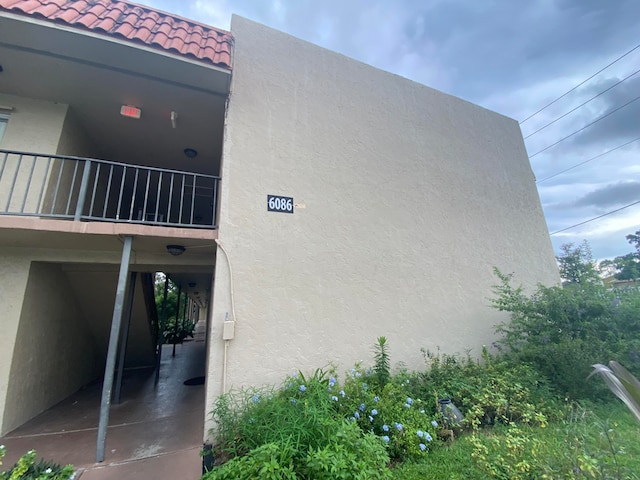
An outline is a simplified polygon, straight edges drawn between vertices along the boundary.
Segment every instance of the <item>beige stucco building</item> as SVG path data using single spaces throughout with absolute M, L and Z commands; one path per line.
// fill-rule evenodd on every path
M 494 338 L 493 326 L 504 318 L 489 307 L 494 267 L 513 273 L 526 285 L 557 283 L 560 279 L 518 122 L 467 102 L 236 16 L 229 33 L 131 4 L 127 13 L 137 19 L 105 24 L 109 10 L 89 16 L 88 11 L 33 12 L 14 0 L 0 0 L 0 113 L 5 120 L 0 146 L 0 303 L 0 434 L 6 433 L 113 368 L 108 357 L 117 353 L 118 323 L 131 298 L 132 310 L 125 366 L 153 365 L 156 357 L 157 315 L 153 301 L 153 272 L 165 272 L 189 294 L 194 317 L 208 323 L 205 417 L 219 394 L 231 388 L 280 381 L 285 374 L 335 363 L 344 370 L 359 360 L 369 361 L 372 343 L 381 335 L 388 337 L 393 361 L 414 369 L 422 366 L 421 348 L 476 353 Z M 140 108 L 140 119 L 120 115 L 122 106 Z M 170 256 L 166 245 L 184 246 L 184 255 Z

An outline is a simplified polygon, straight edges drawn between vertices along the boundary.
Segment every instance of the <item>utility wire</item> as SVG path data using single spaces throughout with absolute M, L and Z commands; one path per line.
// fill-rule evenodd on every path
M 603 91 L 592 97 L 586 101 L 579 105 L 557 118 L 538 129 L 532 133 L 524 137 L 525 140 L 536 134 L 542 130 L 555 123 L 561 119 L 572 113 L 602 95 L 640 72 L 640 69 L 634 72 Z
M 559 172 L 553 174 L 540 180 L 536 181 L 536 184 L 539 184 L 557 176 L 567 172 L 571 170 L 603 156 L 607 155 L 607 154 L 624 147 L 639 140 L 640 140 L 640 137 L 638 137 L 633 140 L 627 142 L 602 153 L 582 162 L 572 166 L 566 169 Z
M 531 159 L 541 153 L 551 148 L 569 138 L 593 125 L 598 122 L 606 118 L 625 107 L 640 99 L 640 95 L 604 115 L 600 117 L 594 121 L 566 136 L 528 157 Z
M 550 232 L 550 236 L 554 235 L 561 232 L 574 228 L 604 217 L 609 215 L 620 211 L 640 203 L 640 200 L 639 200 L 632 203 L 617 209 L 598 216 L 582 222 L 551 233 Z
M 625 57 L 640 47 L 640 43 L 613 61 L 568 91 L 563 94 L 523 120 L 519 122 L 520 124 L 524 123 L 560 100 L 599 74 Z

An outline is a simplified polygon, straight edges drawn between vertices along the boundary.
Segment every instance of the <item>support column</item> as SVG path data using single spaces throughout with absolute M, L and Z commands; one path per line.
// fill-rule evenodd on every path
M 102 462 L 104 458 L 105 444 L 108 424 L 115 365 L 120 329 L 124 307 L 128 273 L 133 237 L 125 236 L 124 241 L 114 307 L 105 371 L 103 384 L 98 433 L 96 453 L 96 462 Z
M 118 368 L 116 380 L 114 399 L 114 404 L 119 404 L 121 401 L 121 390 L 124 366 L 127 345 L 131 319 L 136 282 L 137 272 L 131 272 L 130 277 L 125 309 L 124 308 L 125 316 L 124 323 L 120 340 L 118 364 Z
M 160 324 L 158 330 L 156 361 L 155 384 L 156 386 L 159 381 L 159 377 L 161 361 L 161 355 L 162 351 L 164 330 L 166 325 L 167 309 L 167 300 L 169 281 L 168 275 L 165 272 L 165 280 L 163 296 L 163 300 L 161 312 Z

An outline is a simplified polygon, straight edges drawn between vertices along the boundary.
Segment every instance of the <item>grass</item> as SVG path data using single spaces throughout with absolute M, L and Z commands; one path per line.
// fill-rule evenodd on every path
M 396 465 L 392 471 L 394 479 L 413 480 L 445 479 L 523 478 L 558 478 L 637 479 L 640 472 L 640 425 L 620 402 L 607 405 L 577 410 L 565 420 L 551 424 L 545 428 L 537 427 L 520 427 L 520 436 L 514 436 L 508 427 L 497 427 L 477 433 L 479 439 L 475 444 L 486 442 L 495 448 L 485 462 L 475 457 L 474 434 L 464 434 L 448 445 L 434 450 L 428 455 L 418 460 Z M 529 439 L 529 451 L 525 448 L 516 455 L 509 455 L 522 439 Z M 500 459 L 509 459 L 514 470 L 506 471 L 499 469 Z M 518 462 L 529 466 L 530 470 L 519 472 L 514 468 Z M 487 471 L 487 465 L 495 471 Z

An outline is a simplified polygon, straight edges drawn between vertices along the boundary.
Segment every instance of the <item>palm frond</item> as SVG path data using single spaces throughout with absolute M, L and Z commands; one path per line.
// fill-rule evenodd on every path
M 600 374 L 611 391 L 627 405 L 638 421 L 640 421 L 640 382 L 630 373 L 618 363 L 614 361 L 609 361 L 609 367 L 602 364 L 593 364 L 594 370 L 587 378 L 589 378 L 595 374 Z

